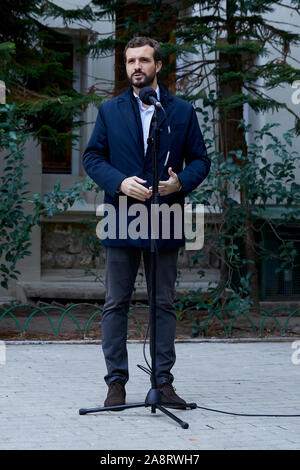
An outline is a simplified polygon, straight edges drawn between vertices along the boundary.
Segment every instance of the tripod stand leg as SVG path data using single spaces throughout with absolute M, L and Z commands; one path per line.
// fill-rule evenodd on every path
M 90 413 L 93 413 L 105 411 L 119 411 L 135 407 L 142 407 L 146 406 L 145 402 L 141 403 L 129 404 L 122 405 L 118 405 L 107 407 L 92 408 L 88 409 L 83 408 L 79 410 L 79 414 L 82 415 Z
M 161 411 L 178 423 L 184 429 L 188 429 L 189 425 L 188 423 L 183 421 L 159 404 L 157 404 L 156 407 Z

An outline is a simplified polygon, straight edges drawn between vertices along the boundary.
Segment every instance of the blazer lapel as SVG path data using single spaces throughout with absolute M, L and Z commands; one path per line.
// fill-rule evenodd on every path
M 171 109 L 171 105 L 173 98 L 172 96 L 164 87 L 160 86 L 160 101 L 166 112 L 166 113 L 168 117 Z M 165 126 L 166 117 L 165 119 L 165 115 L 161 109 L 158 113 L 158 124 L 159 128 L 163 123 Z
M 130 134 L 136 145 L 140 150 L 143 156 L 143 135 L 142 126 L 137 103 L 133 101 L 135 98 L 130 96 L 130 89 L 125 93 L 119 97 L 118 102 L 119 108 L 123 116 L 124 121 L 128 128 Z
M 171 94 L 164 88 L 160 85 L 160 101 L 165 110 L 167 116 L 169 116 L 172 108 L 172 102 L 173 98 Z M 166 131 L 168 123 L 165 115 L 162 110 L 157 110 L 157 126 Z M 151 151 L 153 146 L 149 145 L 147 151 L 146 158 L 149 165 L 152 160 Z M 160 159 L 166 156 L 166 153 L 160 151 L 158 157 Z M 153 126 L 151 129 L 150 136 L 153 137 Z M 159 134 L 162 138 L 163 133 Z

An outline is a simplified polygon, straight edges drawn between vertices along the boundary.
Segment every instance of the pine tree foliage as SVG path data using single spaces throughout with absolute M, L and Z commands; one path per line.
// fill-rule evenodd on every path
M 202 0 L 198 1 L 188 0 L 181 2 L 165 2 L 161 0 L 139 0 L 134 2 L 135 10 L 129 9 L 131 3 L 124 0 L 94 0 L 90 4 L 97 18 L 109 18 L 113 21 L 117 20 L 116 29 L 110 36 L 89 44 L 82 49 L 82 53 L 90 53 L 95 59 L 101 55 L 114 53 L 116 48 L 122 49 L 131 36 L 148 35 L 159 40 L 166 58 L 173 54 L 177 57 L 176 77 L 178 91 L 190 99 L 207 95 L 211 87 L 210 83 L 218 82 L 232 86 L 235 91 L 234 107 L 240 107 L 246 103 L 256 112 L 285 108 L 295 119 L 295 131 L 300 127 L 299 117 L 286 102 L 275 104 L 276 100 L 271 95 L 271 91 L 282 85 L 290 85 L 300 78 L 300 71 L 291 55 L 291 47 L 300 45 L 300 35 L 294 25 L 299 18 L 299 0 L 280 1 L 262 0 Z M 170 40 L 162 39 L 162 35 L 165 31 L 170 18 L 176 19 L 176 25 L 170 33 Z M 280 18 L 272 19 L 268 15 L 281 9 L 289 13 L 290 22 Z M 227 109 L 226 100 L 223 95 L 220 99 L 223 110 Z M 233 99 L 229 96 L 228 100 L 228 110 L 233 108 Z M 169 63 L 167 73 L 173 70 Z M 244 89 L 244 94 L 237 91 Z M 263 90 L 260 84 L 264 81 Z
M 193 72 L 193 65 L 186 64 L 179 73 L 178 79 L 184 84 L 191 95 L 198 86 L 204 90 L 208 89 L 208 82 L 212 76 L 220 83 L 228 84 L 234 88 L 245 90 L 243 94 L 236 93 L 235 102 L 236 107 L 242 106 L 246 102 L 256 112 L 285 108 L 295 117 L 295 130 L 299 125 L 299 116 L 285 103 L 275 104 L 274 98 L 270 96 L 270 91 L 281 85 L 290 85 L 300 78 L 300 69 L 294 66 L 290 52 L 292 46 L 298 46 L 300 42 L 300 35 L 295 27 L 291 32 L 291 25 L 279 20 L 272 20 L 265 15 L 283 6 L 283 1 L 250 1 L 228 0 L 212 2 L 208 1 L 188 2 L 193 12 L 193 16 L 182 17 L 179 21 L 179 26 L 174 33 L 178 42 L 186 44 L 190 42 L 198 45 L 198 51 L 202 58 L 198 60 L 198 68 Z M 293 17 L 299 18 L 298 2 L 284 2 L 286 10 L 292 12 L 291 24 L 295 23 Z M 204 60 L 213 53 L 217 54 L 216 59 Z M 228 105 L 231 110 L 233 103 L 231 95 L 228 99 Z M 223 109 L 226 109 L 226 104 L 221 96 Z M 263 80 L 264 86 L 260 86 Z M 277 54 L 272 56 L 271 52 Z
M 129 8 L 132 3 L 125 0 L 92 0 L 83 8 L 66 9 L 49 0 L 10 1 L 0 0 L 0 43 L 14 44 L 15 51 L 6 49 L 5 58 L 0 46 L 0 79 L 5 80 L 8 91 L 8 102 L 19 103 L 28 118 L 28 124 L 39 137 L 43 134 L 37 126 L 38 119 L 44 126 L 45 116 L 50 120 L 46 123 L 54 130 L 58 112 L 65 123 L 73 120 L 73 128 L 82 124 L 79 118 L 82 110 L 90 102 L 100 103 L 101 98 L 91 93 L 85 96 L 75 91 L 71 84 L 74 73 L 64 67 L 69 54 L 50 46 L 58 42 L 71 43 L 71 37 L 48 26 L 49 20 L 59 18 L 68 29 L 83 20 L 93 30 L 93 23 L 97 20 L 109 19 L 117 22 L 116 29 L 110 36 L 96 40 L 91 39 L 77 50 L 82 54 L 88 54 L 94 59 L 107 54 L 114 54 L 116 48 L 121 50 L 132 35 L 149 35 L 160 40 L 166 59 L 172 55 L 177 57 L 176 79 L 180 92 L 191 98 L 195 94 L 207 95 L 210 81 L 233 85 L 246 91 L 243 97 L 236 90 L 235 107 L 242 106 L 246 101 L 256 113 L 275 109 L 274 100 L 267 93 L 280 85 L 291 84 L 300 78 L 300 69 L 296 67 L 290 54 L 291 47 L 300 45 L 300 35 L 296 29 L 283 21 L 271 20 L 267 15 L 278 8 L 283 8 L 290 13 L 291 25 L 299 15 L 299 1 L 234 0 L 165 2 L 161 0 L 137 0 L 135 10 Z M 277 109 L 284 108 L 295 116 L 295 129 L 300 128 L 299 117 L 287 104 L 278 103 Z M 177 19 L 167 41 L 163 35 L 170 19 Z M 166 73 L 174 71 L 174 62 L 167 65 Z M 234 105 L 231 96 L 228 100 L 229 110 Z M 226 100 L 221 96 L 223 109 L 226 109 Z M 276 52 L 276 57 L 270 55 L 271 50 Z M 264 80 L 263 91 L 260 85 Z
M 47 26 L 48 20 L 60 18 L 66 28 L 71 27 L 76 21 L 95 21 L 95 16 L 90 6 L 82 8 L 68 10 L 58 6 L 53 2 L 45 0 L 16 0 L 8 2 L 4 0 L 0 0 L 0 80 L 5 81 L 7 92 L 7 103 L 15 103 L 15 113 L 24 119 L 27 130 L 32 131 L 35 138 L 54 147 L 60 145 L 62 141 L 77 139 L 75 129 L 82 125 L 81 115 L 86 106 L 91 102 L 100 103 L 102 98 L 92 93 L 84 94 L 78 92 L 73 88 L 74 71 L 65 65 L 69 59 L 70 52 L 61 51 L 56 45 L 61 44 L 72 45 L 72 39 L 68 34 Z M 72 122 L 72 129 L 66 133 L 66 129 Z

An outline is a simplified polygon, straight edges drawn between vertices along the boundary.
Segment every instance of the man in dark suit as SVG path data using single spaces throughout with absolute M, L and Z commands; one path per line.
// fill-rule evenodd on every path
M 109 388 L 104 406 L 121 405 L 125 403 L 125 385 L 129 377 L 126 343 L 128 309 L 141 257 L 143 257 L 149 299 L 151 294 L 150 233 L 130 236 L 129 231 L 121 236 L 121 218 L 126 216 L 127 229 L 132 219 L 128 211 L 137 203 L 142 204 L 149 217 L 152 192 L 152 152 L 148 137 L 151 133 L 151 121 L 155 107 L 144 105 L 139 98 L 140 89 L 148 85 L 154 89 L 168 116 L 168 121 L 162 112 L 158 111 L 158 125 L 161 129 L 159 151 L 157 159 L 160 178 L 158 186 L 159 203 L 182 208 L 182 216 L 179 222 L 172 219 L 169 236 L 164 237 L 160 230 L 157 242 L 157 285 L 156 306 L 157 332 L 156 379 L 163 403 L 175 402 L 184 407 L 185 401 L 176 394 L 172 383 L 174 379 L 171 370 L 176 360 L 174 343 L 176 324 L 174 303 L 178 249 L 185 244 L 184 233 L 178 236 L 176 224 L 183 225 L 184 197 L 199 185 L 206 177 L 210 168 L 210 163 L 194 109 L 191 104 L 172 95 L 157 82 L 157 76 L 162 66 L 162 57 L 159 44 L 151 38 L 135 37 L 127 44 L 124 53 L 127 74 L 130 84 L 129 89 L 117 97 L 104 102 L 100 106 L 94 129 L 83 156 L 83 164 L 88 175 L 105 191 L 104 204 L 113 206 L 116 216 L 113 222 L 117 225 L 102 241 L 106 251 L 106 295 L 102 318 L 102 345 L 107 368 L 106 382 Z M 142 229 L 148 223 L 144 219 Z M 164 164 L 168 154 L 168 165 Z M 171 140 L 168 134 L 169 125 Z M 126 206 L 127 214 L 123 213 Z

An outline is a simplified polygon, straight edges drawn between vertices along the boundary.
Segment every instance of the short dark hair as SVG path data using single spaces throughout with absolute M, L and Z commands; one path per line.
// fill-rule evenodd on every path
M 127 44 L 124 50 L 124 61 L 126 65 L 126 52 L 128 48 L 132 48 L 141 47 L 147 45 L 151 46 L 154 50 L 153 55 L 155 63 L 159 62 L 157 61 L 162 61 L 162 53 L 160 45 L 157 41 L 151 38 L 142 36 L 136 36 L 138 37 L 133 37 Z

